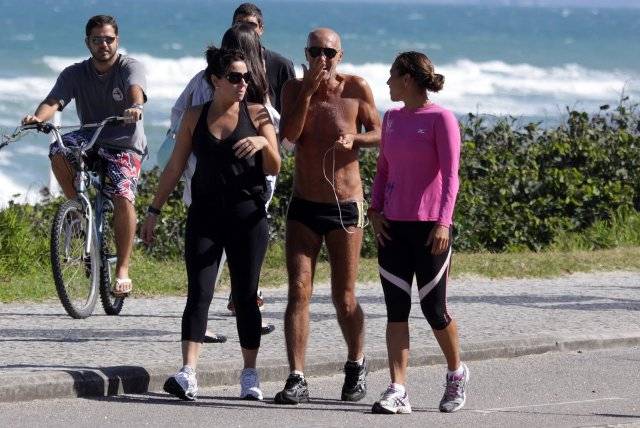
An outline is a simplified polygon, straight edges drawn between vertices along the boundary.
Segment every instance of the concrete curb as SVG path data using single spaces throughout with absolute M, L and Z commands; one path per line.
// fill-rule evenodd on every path
M 124 394 L 138 394 L 161 390 L 165 379 L 175 372 L 176 367 L 160 366 L 115 366 L 100 368 L 62 368 L 58 370 L 36 371 L 25 373 L 0 373 L 0 402 L 10 402 L 45 399 L 110 396 Z M 640 345 L 640 333 L 626 334 L 622 333 L 618 335 L 591 335 L 567 337 L 541 336 L 534 338 L 462 344 L 462 360 L 468 361 L 515 357 L 554 352 L 636 346 Z M 206 387 L 237 384 L 241 368 L 239 361 L 224 361 L 216 364 L 204 363 L 198 366 L 198 382 L 200 387 Z M 328 354 L 321 356 L 308 357 L 305 372 L 310 376 L 334 375 L 341 372 L 344 364 L 344 355 Z M 259 359 L 261 381 L 284 381 L 289 371 L 284 358 Z M 411 366 L 424 366 L 444 363 L 444 359 L 438 347 L 412 347 Z M 386 350 L 367 353 L 368 367 L 373 371 L 388 368 Z

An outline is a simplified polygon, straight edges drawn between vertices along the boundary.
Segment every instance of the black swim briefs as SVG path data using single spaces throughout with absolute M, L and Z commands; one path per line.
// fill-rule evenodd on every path
M 332 203 L 323 203 L 310 201 L 296 197 L 293 197 L 289 205 L 287 216 L 287 221 L 297 221 L 303 224 L 317 234 L 323 236 L 329 232 L 344 227 L 354 226 L 362 228 L 364 224 L 364 212 L 362 202 L 351 201 L 338 204 Z

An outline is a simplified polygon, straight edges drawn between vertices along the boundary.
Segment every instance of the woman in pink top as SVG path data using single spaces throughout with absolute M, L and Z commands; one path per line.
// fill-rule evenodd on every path
M 455 116 L 449 111 L 429 101 L 427 92 L 438 92 L 444 85 L 444 76 L 435 73 L 431 62 L 424 54 L 416 52 L 400 53 L 393 63 L 388 81 L 391 100 L 404 102 L 404 107 L 388 110 L 383 119 L 381 146 L 373 188 L 372 203 L 368 213 L 378 241 L 379 270 L 387 308 L 387 339 L 391 384 L 373 406 L 373 413 L 411 413 L 411 408 L 405 388 L 406 372 L 409 354 L 409 338 L 408 319 L 411 306 L 411 285 L 415 275 L 422 312 L 430 325 L 447 361 L 446 389 L 439 406 L 441 412 L 452 412 L 461 409 L 465 402 L 465 390 L 469 377 L 469 369 L 460 362 L 457 328 L 446 307 L 446 289 L 451 256 L 451 225 L 458 187 L 458 169 L 460 153 L 460 129 Z

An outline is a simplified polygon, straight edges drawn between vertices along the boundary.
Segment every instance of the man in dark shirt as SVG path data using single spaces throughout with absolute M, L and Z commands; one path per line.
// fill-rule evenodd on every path
M 271 103 L 276 110 L 281 114 L 281 102 L 280 98 L 282 88 L 285 82 L 296 77 L 292 62 L 274 51 L 264 48 L 263 54 L 265 62 L 267 78 L 269 85 L 269 98 Z M 264 26 L 262 12 L 257 6 L 251 3 L 242 3 L 235 11 L 233 17 L 233 24 L 244 23 L 254 26 L 257 34 L 261 37 L 264 32 Z

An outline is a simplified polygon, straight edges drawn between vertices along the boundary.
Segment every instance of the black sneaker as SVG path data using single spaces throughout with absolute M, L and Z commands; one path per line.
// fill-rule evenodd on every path
M 364 360 L 362 366 L 355 362 L 347 361 L 344 367 L 345 379 L 342 391 L 341 401 L 349 401 L 356 402 L 365 397 L 367 388 L 366 385 L 367 365 L 366 360 Z
M 309 394 L 307 382 L 303 377 L 297 374 L 290 374 L 286 382 L 284 389 L 276 394 L 273 401 L 277 404 L 297 404 L 303 401 L 309 402 Z

